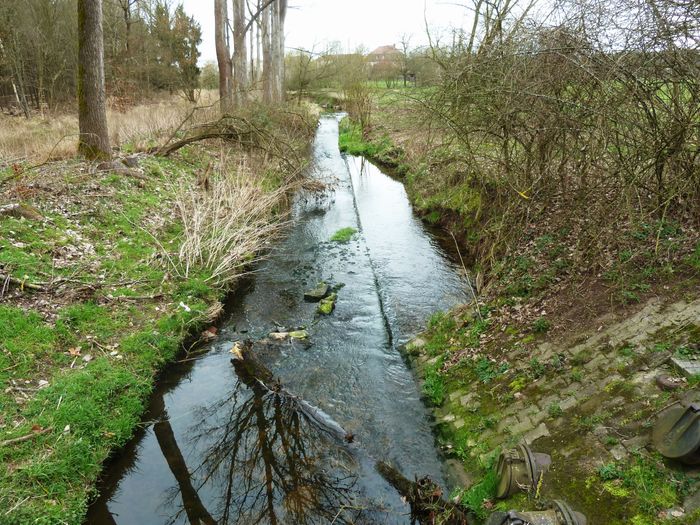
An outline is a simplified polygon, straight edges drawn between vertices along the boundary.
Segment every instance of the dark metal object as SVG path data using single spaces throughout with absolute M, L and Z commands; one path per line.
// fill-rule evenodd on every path
M 700 464 L 700 404 L 684 404 L 678 403 L 662 413 L 657 420 L 652 433 L 652 440 L 656 448 L 664 457 L 680 461 L 690 465 Z
M 485 525 L 587 525 L 587 520 L 584 515 L 571 509 L 567 503 L 556 499 L 552 504 L 552 508 L 545 511 L 527 512 L 522 512 L 510 511 L 506 513 L 498 512 L 491 515 Z
M 502 499 L 521 491 L 536 490 L 541 477 L 548 469 L 551 464 L 551 458 L 548 454 L 535 453 L 525 444 L 521 444 L 517 448 L 504 451 L 499 457 L 497 468 L 497 473 L 499 480 L 496 492 L 497 498 Z

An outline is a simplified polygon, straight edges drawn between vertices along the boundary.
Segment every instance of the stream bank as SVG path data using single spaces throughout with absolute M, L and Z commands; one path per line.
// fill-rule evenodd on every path
M 372 461 L 355 460 L 279 403 L 244 386 L 229 363 L 232 346 L 252 339 L 258 356 L 291 391 L 340 423 L 371 458 L 392 461 L 405 476 L 428 475 L 445 486 L 442 461 L 434 441 L 431 418 L 412 375 L 397 348 L 417 333 L 432 313 L 467 300 L 464 273 L 449 259 L 412 211 L 402 185 L 360 157 L 342 156 L 338 150 L 338 115 L 322 117 L 313 148 L 313 177 L 328 185 L 325 194 L 300 192 L 295 199 L 291 224 L 284 240 L 274 248 L 250 281 L 249 291 L 241 294 L 228 319 L 206 353 L 166 377 L 154 397 L 146 428 L 109 469 L 99 498 L 91 508 L 88 523 L 186 523 L 198 518 L 206 523 L 308 523 L 329 521 L 363 523 L 408 523 L 408 507 L 376 471 Z M 324 281 L 336 290 L 337 300 L 331 315 L 317 315 L 317 303 L 304 301 L 304 293 Z M 302 329 L 309 335 L 306 340 L 279 339 L 272 334 Z
M 105 459 L 129 441 L 138 427 L 158 375 L 165 365 L 182 357 L 181 344 L 193 335 L 198 338 L 221 313 L 227 281 L 200 262 L 185 264 L 182 249 L 189 230 L 178 210 L 223 201 L 204 196 L 208 187 L 228 188 L 227 198 L 237 198 L 237 212 L 251 214 L 263 232 L 275 227 L 284 208 L 282 182 L 292 174 L 274 158 L 227 143 L 209 142 L 205 145 L 191 145 L 169 158 L 140 153 L 121 154 L 107 170 L 78 159 L 46 163 L 29 170 L 17 164 L 0 185 L 0 205 L 19 202 L 34 211 L 27 216 L 0 215 L 0 467 L 0 523 L 7 525 L 34 523 L 82 523 Z M 294 110 L 279 113 L 258 111 L 251 119 L 261 119 L 260 127 L 273 134 L 285 129 L 285 143 L 296 150 L 292 158 L 304 159 L 314 127 L 304 126 L 305 116 Z M 233 265 L 249 263 L 268 238 L 246 236 L 245 253 L 234 252 Z M 260 202 L 272 204 L 269 208 L 257 207 Z M 238 177 L 240 165 L 248 171 Z
M 700 470 L 663 459 L 650 443 L 649 434 L 659 412 L 673 402 L 697 402 L 700 397 L 700 378 L 695 371 L 700 360 L 700 333 L 698 305 L 700 294 L 700 245 L 694 224 L 649 223 L 616 225 L 619 243 L 582 247 L 588 214 L 576 214 L 564 205 L 541 209 L 534 201 L 531 220 L 521 227 L 504 254 L 493 254 L 475 280 L 480 300 L 434 316 L 427 330 L 406 346 L 426 394 L 433 403 L 441 442 L 474 477 L 460 499 L 483 521 L 496 509 L 532 509 L 553 498 L 563 499 L 588 516 L 589 524 L 697 524 L 700 520 Z M 416 115 L 399 93 L 385 93 L 374 106 L 373 126 L 365 135 L 349 122 L 340 137 L 345 150 L 372 155 L 400 170 L 413 203 L 426 221 L 448 227 L 461 242 L 464 254 L 476 254 L 487 230 L 479 228 L 490 212 L 487 192 L 475 196 L 474 185 L 460 183 L 470 168 L 450 157 L 449 141 L 441 148 L 439 132 L 431 136 L 415 129 Z M 555 462 L 538 495 L 522 495 L 503 501 L 496 500 L 495 460 L 500 452 L 525 440 L 538 452 L 549 453 Z M 669 376 L 676 387 L 671 391 L 660 388 L 657 377 Z M 696 364 L 683 370 L 671 363 L 686 360 Z M 609 235 L 607 223 L 596 234 Z

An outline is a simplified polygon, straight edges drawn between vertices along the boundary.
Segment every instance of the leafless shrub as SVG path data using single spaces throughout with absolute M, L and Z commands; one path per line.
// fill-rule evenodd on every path
M 563 0 L 544 16 L 535 17 L 535 2 L 513 0 L 473 1 L 474 25 L 468 32 L 458 32 L 449 46 L 432 45 L 432 55 L 442 68 L 442 83 L 422 101 L 432 129 L 441 130 L 443 142 L 437 161 L 465 166 L 451 174 L 450 184 L 470 187 L 481 196 L 484 231 L 488 231 L 480 257 L 488 258 L 505 249 L 521 229 L 514 226 L 534 219 L 541 210 L 556 203 L 569 209 L 570 217 L 584 217 L 596 234 L 592 242 L 600 242 L 600 226 L 621 221 L 700 220 L 700 45 L 700 26 L 697 2 L 669 0 L 623 0 L 617 3 L 598 0 Z

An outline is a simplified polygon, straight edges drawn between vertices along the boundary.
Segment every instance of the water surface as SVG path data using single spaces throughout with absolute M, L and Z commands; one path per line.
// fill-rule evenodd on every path
M 465 300 L 466 286 L 461 273 L 414 214 L 402 185 L 362 158 L 341 155 L 338 149 L 338 116 L 322 117 L 314 144 L 314 174 L 332 188 L 322 195 L 301 193 L 295 198 L 291 229 L 241 293 L 219 338 L 198 360 L 171 368 L 155 393 L 148 415 L 151 420 L 106 472 L 101 497 L 90 507 L 89 524 L 150 525 L 176 524 L 331 523 L 410 523 L 407 505 L 374 470 L 375 459 L 392 461 L 407 477 L 426 474 L 444 485 L 442 464 L 434 442 L 429 413 L 421 401 L 416 382 L 396 348 L 420 330 L 430 314 Z M 257 355 L 289 391 L 308 401 L 355 436 L 355 445 L 349 446 L 300 413 L 294 399 L 269 392 L 236 374 L 228 353 L 235 341 L 254 339 Z M 340 287 L 334 314 L 318 317 L 315 304 L 304 302 L 302 293 L 322 280 Z M 309 331 L 308 343 L 267 342 L 271 331 L 304 327 Z M 348 226 L 359 231 L 346 245 L 329 241 L 335 231 Z

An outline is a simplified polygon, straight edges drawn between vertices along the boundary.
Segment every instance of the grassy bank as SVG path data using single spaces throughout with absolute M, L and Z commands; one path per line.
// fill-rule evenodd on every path
M 183 341 L 207 329 L 223 310 L 220 300 L 278 227 L 278 219 L 284 214 L 287 183 L 299 173 L 287 160 L 241 148 L 233 143 L 185 146 L 171 158 L 138 154 L 130 161 L 135 167 L 103 170 L 78 160 L 55 162 L 27 171 L 18 163 L 0 173 L 0 204 L 21 204 L 23 212 L 0 216 L 0 486 L 0 524 L 81 523 L 104 460 L 133 435 L 159 370 L 179 355 Z M 295 149 L 293 157 L 303 161 L 312 129 L 300 114 L 270 112 L 257 123 Z
M 398 169 L 416 210 L 424 219 L 452 231 L 472 265 L 477 302 L 430 318 L 426 331 L 406 348 L 421 380 L 425 399 L 434 406 L 440 439 L 446 453 L 463 464 L 471 480 L 457 495 L 481 522 L 495 509 L 533 509 L 552 499 L 562 499 L 588 515 L 590 524 L 620 524 L 696 523 L 700 513 L 690 500 L 700 487 L 698 473 L 661 458 L 651 445 L 649 435 L 657 412 L 675 401 L 699 400 L 699 377 L 684 377 L 668 364 L 671 357 L 700 356 L 700 238 L 692 216 L 655 217 L 643 214 L 611 217 L 608 223 L 592 218 L 606 202 L 597 194 L 584 204 L 569 205 L 565 198 L 526 198 L 513 192 L 513 200 L 529 209 L 529 220 L 512 225 L 509 206 L 493 201 L 495 194 L 462 174 L 471 172 L 444 136 L 421 127 L 422 116 L 411 100 L 390 92 L 375 96 L 370 129 L 362 130 L 350 121 L 341 125 L 340 149 Z M 500 451 L 524 440 L 553 457 L 554 465 L 538 492 L 498 502 L 495 498 L 494 462 Z M 676 391 L 661 390 L 654 381 L 662 373 L 679 379 Z M 507 235 L 502 233 L 504 223 L 514 230 Z

